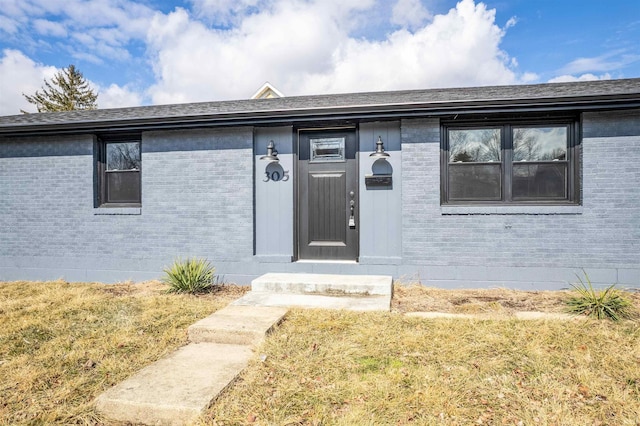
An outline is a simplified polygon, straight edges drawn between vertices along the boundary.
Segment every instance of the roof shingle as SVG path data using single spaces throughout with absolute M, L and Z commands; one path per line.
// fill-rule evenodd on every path
M 78 129 L 93 129 L 134 126 L 141 128 L 165 127 L 188 123 L 232 124 L 239 119 L 245 122 L 261 119 L 286 121 L 296 117 L 318 118 L 342 114 L 359 114 L 363 116 L 376 113 L 380 116 L 397 111 L 421 111 L 426 115 L 440 111 L 454 112 L 458 109 L 473 108 L 480 110 L 490 108 L 519 106 L 524 108 L 542 105 L 553 106 L 582 105 L 623 102 L 627 107 L 635 105 L 640 106 L 640 78 L 584 82 L 432 89 L 340 94 L 194 103 L 49 113 L 26 114 L 0 117 L 0 134 L 16 134 L 30 132 Z

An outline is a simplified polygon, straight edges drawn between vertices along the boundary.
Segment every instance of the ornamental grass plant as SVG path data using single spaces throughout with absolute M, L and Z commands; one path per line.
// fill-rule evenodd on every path
M 178 259 L 168 268 L 164 269 L 165 274 L 163 281 L 171 287 L 167 290 L 171 293 L 184 293 L 195 294 L 209 292 L 215 287 L 215 268 L 206 259 L 196 258 L 188 258 L 185 260 Z
M 615 288 L 615 284 L 609 286 L 602 290 L 595 290 L 588 275 L 584 273 L 584 280 L 578 275 L 578 283 L 572 283 L 571 285 L 577 294 L 567 300 L 568 310 L 571 313 L 582 315 L 597 319 L 607 319 L 615 321 L 632 318 L 634 314 L 632 302 L 619 290 Z

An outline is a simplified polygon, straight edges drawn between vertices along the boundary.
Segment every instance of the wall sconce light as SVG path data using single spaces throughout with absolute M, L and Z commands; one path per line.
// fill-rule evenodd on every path
M 273 140 L 271 140 L 268 145 L 267 148 L 267 152 L 265 156 L 260 157 L 260 160 L 267 160 L 273 162 L 279 162 L 278 153 L 276 149 L 275 151 L 275 145 Z
M 374 157 L 380 159 L 385 159 L 391 156 L 390 155 L 384 151 L 384 147 L 383 142 L 381 138 L 381 136 L 379 136 L 378 140 L 376 143 L 376 148 L 375 152 L 371 153 L 369 157 Z

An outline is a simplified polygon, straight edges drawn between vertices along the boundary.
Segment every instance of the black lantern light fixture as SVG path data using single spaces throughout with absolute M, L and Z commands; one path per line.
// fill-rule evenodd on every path
M 267 160 L 273 162 L 279 162 L 278 153 L 276 149 L 275 151 L 275 145 L 273 140 L 271 140 L 268 145 L 267 148 L 267 152 L 265 156 L 260 157 L 260 160 Z
M 376 148 L 375 152 L 371 153 L 369 157 L 374 157 L 377 159 L 385 159 L 391 156 L 390 155 L 384 151 L 384 145 L 380 135 L 376 144 Z

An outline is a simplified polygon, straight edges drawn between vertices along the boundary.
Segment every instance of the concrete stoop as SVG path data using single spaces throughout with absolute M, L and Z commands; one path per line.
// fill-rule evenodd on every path
M 98 396 L 95 401 L 96 410 L 109 419 L 122 422 L 152 425 L 186 425 L 194 422 L 219 395 L 244 369 L 253 355 L 252 347 L 261 342 L 269 331 L 284 318 L 290 306 L 296 306 L 329 309 L 368 310 L 389 310 L 392 293 L 392 279 L 388 276 L 353 276 L 306 274 L 265 274 L 252 282 L 252 291 L 230 305 L 195 323 L 188 328 L 189 344 L 143 369 L 136 374 Z
M 390 297 L 381 295 L 369 296 L 328 296 L 316 294 L 276 293 L 251 291 L 231 304 L 238 306 L 277 307 L 292 307 L 345 310 L 360 311 L 390 311 Z
M 192 325 L 188 331 L 190 343 L 162 359 L 146 367 L 134 375 L 100 395 L 95 402 L 97 411 L 111 420 L 148 425 L 185 425 L 194 422 L 231 382 L 239 375 L 253 355 L 252 347 L 263 339 L 268 331 L 283 319 L 287 312 L 287 308 L 267 307 L 229 306 Z
M 392 276 L 372 275 L 347 275 L 325 274 L 271 273 L 267 273 L 253 280 L 251 284 L 252 291 L 265 292 L 307 294 L 340 295 L 392 295 Z
M 283 273 L 269 273 L 252 280 L 251 291 L 241 298 L 232 303 L 237 306 L 271 306 L 353 310 L 360 311 L 389 311 L 393 289 L 391 276 L 367 275 L 298 274 Z

